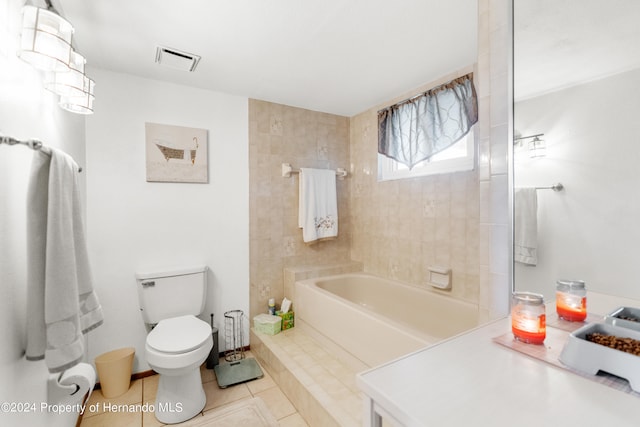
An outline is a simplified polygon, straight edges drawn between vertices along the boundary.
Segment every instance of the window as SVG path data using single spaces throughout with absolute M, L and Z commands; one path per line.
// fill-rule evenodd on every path
M 472 127 L 478 120 L 477 97 L 471 73 L 439 86 L 378 111 L 378 126 L 379 180 L 388 180 L 450 172 L 472 170 L 475 163 L 475 147 Z
M 378 180 L 383 181 L 454 172 L 473 170 L 475 165 L 475 148 L 473 127 L 464 137 L 454 144 L 441 152 L 434 155 L 430 158 L 415 165 L 411 170 L 405 165 L 384 155 L 378 154 Z

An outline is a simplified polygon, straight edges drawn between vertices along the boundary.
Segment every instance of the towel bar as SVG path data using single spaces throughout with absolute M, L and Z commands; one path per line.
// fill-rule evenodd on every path
M 34 150 L 41 150 L 49 155 L 51 153 L 43 144 L 40 140 L 35 139 L 25 140 L 19 140 L 12 137 L 5 136 L 0 134 L 0 144 L 6 144 L 11 146 L 16 145 L 24 145 L 29 147 Z M 82 173 L 82 169 L 83 168 L 79 167 L 78 171 Z
M 288 163 L 282 163 L 282 177 L 287 177 L 285 178 L 291 177 L 292 172 L 293 173 L 298 173 L 301 171 L 298 169 L 293 169 L 293 167 Z M 343 168 L 337 168 L 335 171 L 336 175 L 338 179 L 344 179 L 348 174 L 348 172 Z
M 557 183 L 553 185 L 546 187 L 535 187 L 536 190 L 547 189 L 551 189 L 556 192 L 562 191 L 564 188 L 563 184 L 561 183 Z
M 41 141 L 34 139 L 22 141 L 11 137 L 0 135 L 0 144 L 15 145 L 19 144 L 28 146 L 34 150 L 38 150 L 42 148 L 43 144 Z

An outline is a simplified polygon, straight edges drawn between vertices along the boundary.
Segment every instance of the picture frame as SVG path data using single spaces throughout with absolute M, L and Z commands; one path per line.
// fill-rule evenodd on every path
M 146 164 L 146 182 L 152 182 L 208 183 L 208 131 L 204 129 L 145 122 Z

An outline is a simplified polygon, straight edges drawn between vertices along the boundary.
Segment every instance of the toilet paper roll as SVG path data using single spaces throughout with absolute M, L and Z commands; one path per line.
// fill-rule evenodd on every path
M 96 373 L 92 365 L 85 363 L 79 363 L 61 374 L 50 377 L 48 384 L 48 404 L 85 404 L 84 396 L 88 393 L 86 401 L 88 401 L 96 382 Z

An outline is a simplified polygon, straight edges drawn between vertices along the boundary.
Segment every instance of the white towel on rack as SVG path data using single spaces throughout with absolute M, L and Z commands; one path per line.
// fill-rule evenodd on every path
M 520 188 L 515 190 L 515 205 L 514 209 L 515 217 L 514 246 L 514 261 L 531 266 L 537 265 L 537 193 L 535 188 Z
M 337 204 L 336 175 L 334 170 L 305 168 L 300 168 L 299 181 L 299 226 L 303 231 L 303 241 L 307 243 L 338 237 L 338 217 Z
M 61 372 L 80 362 L 84 356 L 83 334 L 103 323 L 102 310 L 93 288 L 85 237 L 77 178 L 79 167 L 70 156 L 58 150 L 50 149 L 50 153 L 40 150 L 34 152 L 28 196 L 27 240 L 28 246 L 27 309 L 27 345 L 26 356 L 28 360 L 40 360 L 44 358 L 50 373 Z

